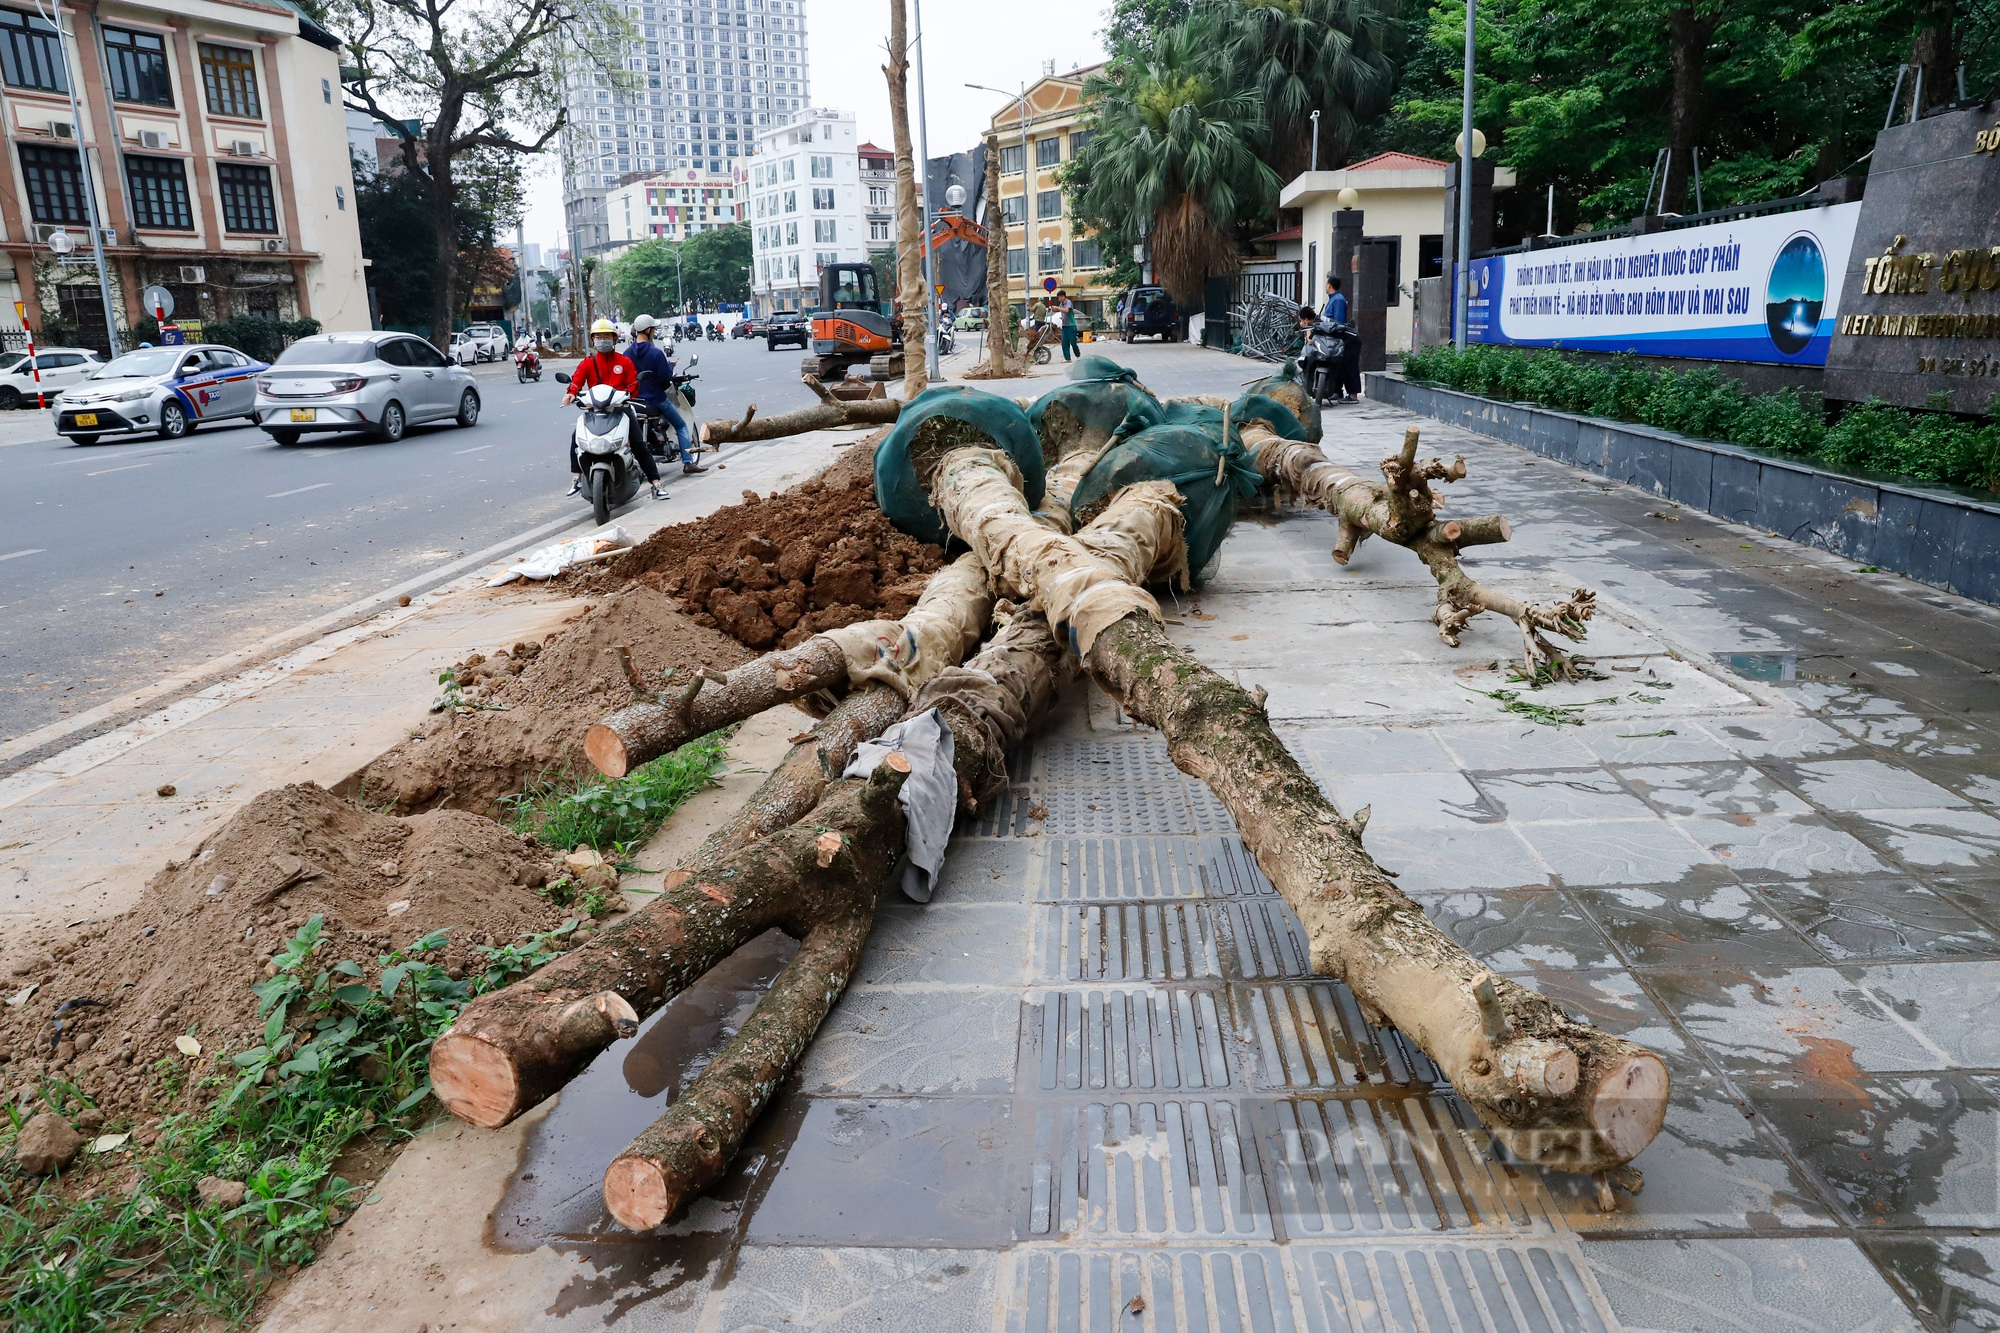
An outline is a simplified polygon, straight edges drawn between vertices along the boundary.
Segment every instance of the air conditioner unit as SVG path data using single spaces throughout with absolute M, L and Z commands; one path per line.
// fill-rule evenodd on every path
M 230 141 L 230 151 L 232 155 L 239 157 L 253 158 L 259 156 L 259 147 L 257 141 L 244 139 Z
M 73 141 L 77 138 L 75 123 L 65 120 L 53 120 L 48 123 L 49 132 L 54 138 Z
M 140 130 L 138 136 L 141 146 L 148 149 L 166 149 L 169 145 L 169 137 L 164 131 L 150 130 Z
M 182 284 L 200 284 L 205 283 L 205 268 L 201 266 L 195 266 L 181 265 L 179 269 L 179 279 Z
M 272 237 L 263 239 L 262 244 L 263 250 L 268 253 L 284 253 L 288 248 L 286 239 L 278 237 Z

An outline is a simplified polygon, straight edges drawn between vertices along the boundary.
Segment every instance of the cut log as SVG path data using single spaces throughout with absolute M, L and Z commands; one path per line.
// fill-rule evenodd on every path
M 1318 445 L 1284 439 L 1260 423 L 1246 423 L 1241 436 L 1258 469 L 1280 494 L 1335 515 L 1340 525 L 1332 556 L 1345 567 L 1358 546 L 1371 535 L 1404 547 L 1421 559 L 1437 581 L 1438 599 L 1432 618 L 1444 643 L 1457 647 L 1465 624 L 1485 610 L 1513 619 L 1523 638 L 1523 674 L 1535 681 L 1577 678 L 1578 661 L 1549 642 L 1546 632 L 1581 641 L 1595 609 L 1594 592 L 1579 587 L 1568 600 L 1552 604 L 1532 604 L 1480 585 L 1459 565 L 1459 553 L 1467 547 L 1508 541 L 1512 530 L 1503 515 L 1453 521 L 1440 518 L 1441 498 L 1429 485 L 1432 480 L 1457 481 L 1467 474 L 1462 455 L 1448 464 L 1439 458 L 1417 461 L 1419 430 L 1408 428 L 1400 454 L 1381 460 L 1382 481 L 1374 481 L 1327 459 Z
M 1031 518 L 1010 461 L 998 450 L 966 448 L 946 456 L 934 473 L 932 499 L 953 531 L 981 557 L 998 587 L 1020 589 L 1074 644 L 1086 669 L 1135 719 L 1162 730 L 1176 766 L 1207 784 L 1229 811 L 1259 866 L 1304 923 L 1315 970 L 1346 981 L 1372 1021 L 1392 1022 L 1436 1063 L 1463 1098 L 1512 1151 L 1531 1162 L 1565 1171 L 1594 1172 L 1622 1165 L 1652 1141 L 1664 1119 L 1668 1082 L 1665 1064 L 1647 1049 L 1571 1019 L 1542 996 L 1482 966 L 1399 891 L 1361 845 L 1361 824 L 1331 804 L 1273 732 L 1261 700 L 1203 665 L 1167 638 L 1156 603 L 1136 585 L 1184 560 L 1179 523 L 1131 522 L 1114 542 L 1093 542 L 1052 533 Z
M 697 677 L 647 698 L 642 681 L 634 678 L 635 701 L 589 729 L 584 740 L 585 753 L 599 771 L 614 778 L 715 729 L 818 692 L 874 682 L 886 683 L 906 697 L 944 667 L 958 664 L 975 647 L 991 616 L 992 596 L 982 567 L 970 556 L 962 556 L 933 575 L 915 606 L 901 621 L 873 620 L 818 634 L 796 647 L 766 654 L 717 679 Z
M 835 397 L 818 377 L 804 374 L 801 381 L 821 400 L 816 405 L 770 416 L 758 417 L 756 404 L 751 404 L 740 421 L 712 420 L 703 425 L 704 437 L 717 445 L 788 437 L 813 431 L 861 425 L 893 425 L 901 411 L 902 399 L 882 397 L 845 401 Z

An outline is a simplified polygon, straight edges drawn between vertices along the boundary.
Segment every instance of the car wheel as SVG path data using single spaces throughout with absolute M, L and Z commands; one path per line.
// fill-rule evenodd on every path
M 476 392 L 469 388 L 462 393 L 455 422 L 461 427 L 472 427 L 478 422 L 480 411 L 480 401 Z
M 297 445 L 302 437 L 302 432 L 296 429 L 280 428 L 270 430 L 269 433 L 276 444 L 283 446 Z
M 0 386 L 0 410 L 16 410 L 22 405 L 23 397 L 14 386 Z
M 178 402 L 170 400 L 161 408 L 160 423 L 157 433 L 159 438 L 171 440 L 183 438 L 193 430 L 193 423 L 183 406 Z
M 378 442 L 393 443 L 403 438 L 407 424 L 404 409 L 400 403 L 391 400 L 387 405 L 374 432 L 374 437 Z
M 96 434 L 76 434 L 69 437 L 76 445 L 87 446 L 95 445 L 101 437 Z
M 778 343 L 774 340 L 767 340 L 767 352 L 775 352 L 778 348 Z

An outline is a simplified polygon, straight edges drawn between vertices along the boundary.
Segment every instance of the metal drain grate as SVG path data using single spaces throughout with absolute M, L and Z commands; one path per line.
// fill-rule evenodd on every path
M 1065 1237 L 1099 1236 L 1129 1239 L 1270 1238 L 1272 1221 L 1254 1146 L 1248 1142 L 1238 1106 L 1226 1100 L 1162 1100 L 1038 1107 L 1029 1235 Z
M 1217 992 L 1176 988 L 1032 990 L 1024 1002 L 1022 1068 L 1038 1087 L 1048 1091 L 1122 1089 L 1198 1089 L 1228 1086 L 1237 1081 L 1231 1071 Z
M 1036 980 L 1055 982 L 1155 982 L 1215 979 L 1221 976 L 1216 928 L 1205 905 L 1181 902 L 1153 903 L 1070 904 L 1040 911 Z
M 1077 1250 L 1038 1246 L 1019 1246 L 1007 1257 L 1013 1280 L 1002 1290 L 1012 1291 L 1006 1325 L 1009 1333 L 1297 1333 L 1283 1262 L 1275 1247 L 1250 1245 L 1225 1249 Z
M 1571 1251 L 1554 1244 L 1515 1243 L 1471 1244 L 1434 1243 L 1417 1245 L 1294 1248 L 1291 1252 L 1307 1314 L 1307 1328 L 1317 1333 L 1510 1333 L 1520 1330 L 1560 1330 L 1564 1333 L 1606 1333 L 1621 1326 Z
M 1231 987 L 1231 1027 L 1255 1045 L 1254 1086 L 1270 1088 L 1327 1088 L 1375 1084 L 1426 1086 L 1443 1081 L 1435 1066 L 1396 1031 L 1367 1025 L 1351 992 L 1342 982 L 1326 981 Z

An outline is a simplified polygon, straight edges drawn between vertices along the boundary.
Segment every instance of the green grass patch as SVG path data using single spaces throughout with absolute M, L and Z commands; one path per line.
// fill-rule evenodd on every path
M 277 974 L 253 988 L 266 1025 L 262 1044 L 229 1057 L 213 1051 L 202 1061 L 162 1061 L 159 1070 L 168 1100 L 178 1099 L 191 1078 L 198 1093 L 214 1094 L 204 1110 L 169 1116 L 150 1148 L 132 1141 L 98 1156 L 87 1149 L 69 1175 L 89 1167 L 92 1175 L 55 1184 L 0 1169 L 0 1327 L 11 1333 L 71 1333 L 134 1329 L 165 1316 L 210 1315 L 232 1326 L 246 1321 L 259 1292 L 278 1268 L 308 1262 L 331 1229 L 357 1204 L 355 1187 L 334 1173 L 339 1157 L 362 1136 L 401 1137 L 412 1133 L 430 1089 L 426 1071 L 429 1048 L 468 1001 L 558 957 L 578 922 L 501 947 L 481 946 L 481 971 L 454 979 L 435 959 L 447 933 L 437 931 L 369 964 L 320 959 L 322 918 L 304 924 L 276 960 Z M 11 1106 L 0 1120 L 0 1152 L 9 1152 L 26 1115 L 43 1108 L 73 1119 L 91 1107 L 83 1092 L 63 1080 L 45 1080 L 37 1089 L 39 1105 Z M 211 1176 L 246 1184 L 244 1202 L 234 1207 L 201 1204 L 196 1183 Z M 112 1121 L 104 1131 L 132 1128 Z
M 558 776 L 545 777 L 506 803 L 506 820 L 515 831 L 532 835 L 547 845 L 567 850 L 586 845 L 621 863 L 692 795 L 714 784 L 734 729 L 729 727 L 706 735 L 619 778 Z
M 1912 411 L 1874 402 L 1848 411 L 1829 426 L 1817 397 L 1788 390 L 1770 394 L 1751 394 L 1738 382 L 1705 367 L 1683 371 L 1644 368 L 1632 356 L 1585 360 L 1557 351 L 1479 345 L 1462 350 L 1446 345 L 1414 351 L 1404 358 L 1403 373 L 1409 379 L 1512 402 L 1529 402 L 1566 411 L 1648 425 L 1698 438 L 1725 441 L 1825 464 L 1892 474 L 1915 481 L 2000 492 L 2000 394 L 1987 418 L 1974 421 L 1935 411 Z

